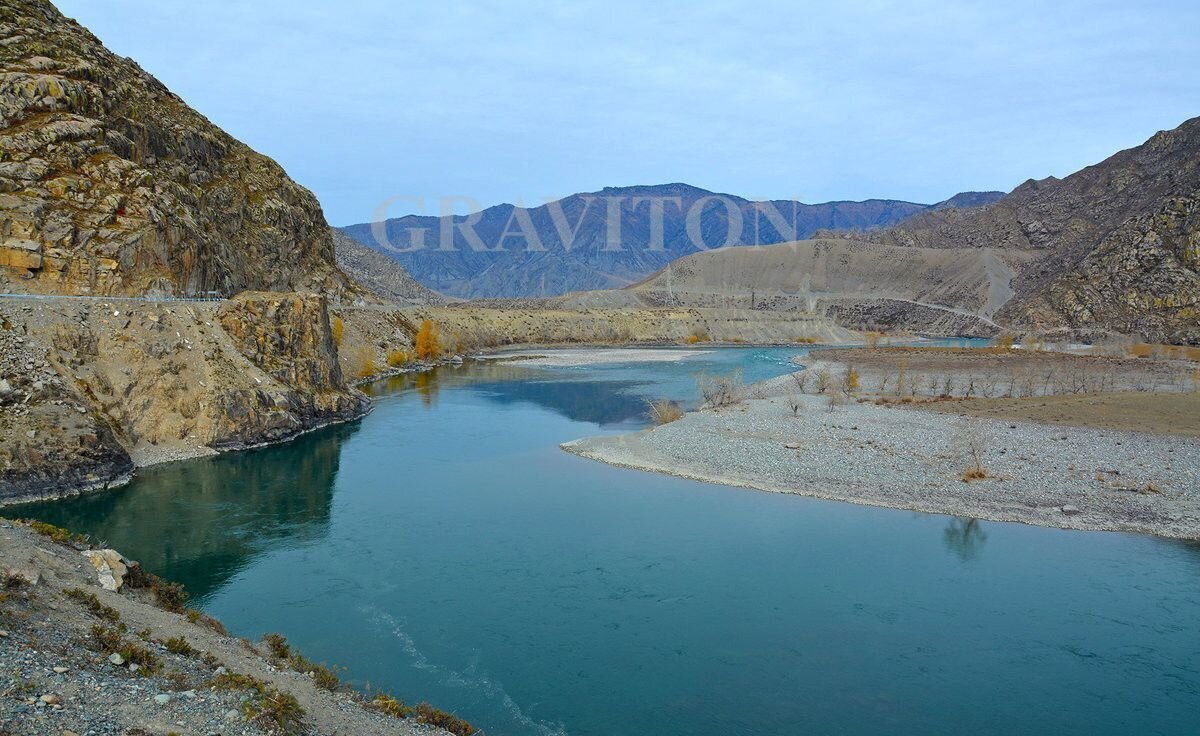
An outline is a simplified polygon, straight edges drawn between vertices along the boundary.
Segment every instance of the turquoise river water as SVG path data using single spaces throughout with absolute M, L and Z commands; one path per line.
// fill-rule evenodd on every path
M 279 630 L 315 660 L 348 665 L 346 677 L 454 711 L 495 736 L 537 734 L 1091 734 L 1200 734 L 1200 545 L 1136 535 L 1071 532 L 881 509 L 723 487 L 606 466 L 561 452 L 563 440 L 645 426 L 645 396 L 695 401 L 694 374 L 741 370 L 748 382 L 784 373 L 795 348 L 711 350 L 676 363 L 635 363 L 554 369 L 482 362 L 384 381 L 370 387 L 378 408 L 360 422 L 314 433 L 288 445 L 147 469 L 129 487 L 110 493 L 22 508 L 17 512 L 90 533 L 164 576 L 185 583 L 197 603 L 243 637 Z

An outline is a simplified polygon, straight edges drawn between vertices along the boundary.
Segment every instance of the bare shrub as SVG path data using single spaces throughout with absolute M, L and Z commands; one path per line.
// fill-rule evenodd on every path
M 714 408 L 720 408 L 743 403 L 746 393 L 741 371 L 737 371 L 730 374 L 715 377 L 701 376 L 697 378 L 697 385 L 705 405 Z
M 831 385 L 832 377 L 827 369 L 822 369 L 816 372 L 814 380 L 815 385 L 815 389 L 818 394 L 823 394 L 827 393 Z
M 801 394 L 807 393 L 807 387 L 811 374 L 807 369 L 790 374 Z
M 648 402 L 648 411 L 655 424 L 662 425 L 681 419 L 685 414 L 684 410 L 675 402 L 667 399 L 657 399 Z
M 798 416 L 803 405 L 803 401 L 797 394 L 789 394 L 787 398 L 787 403 L 794 417 Z
M 988 474 L 984 466 L 984 460 L 987 448 L 990 443 L 990 439 L 983 425 L 976 421 L 968 421 L 959 437 L 961 444 L 961 454 L 965 462 L 965 468 L 961 478 L 964 483 L 987 478 Z

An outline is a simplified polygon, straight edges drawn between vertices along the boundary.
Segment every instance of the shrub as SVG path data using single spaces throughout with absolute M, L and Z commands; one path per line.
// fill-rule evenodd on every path
M 418 359 L 425 361 L 430 361 L 438 359 L 443 354 L 438 329 L 431 319 L 425 319 L 417 333 L 415 340 L 415 349 Z
M 859 390 L 860 386 L 860 377 L 859 373 L 855 367 L 851 364 L 848 368 L 843 380 L 843 391 L 848 394 Z
M 63 591 L 66 596 L 80 603 L 94 615 L 101 619 L 115 623 L 120 620 L 120 613 L 113 608 L 102 603 L 95 594 L 78 588 L 74 588 Z
M 376 696 L 370 701 L 369 706 L 373 709 L 395 718 L 406 718 L 414 714 L 414 710 L 406 705 L 401 701 L 391 696 L 381 694 Z
M 740 371 L 723 376 L 711 377 L 703 376 L 697 377 L 697 385 L 705 404 L 713 408 L 720 408 L 738 404 L 745 400 L 745 390 Z
M 344 333 L 344 321 L 339 317 L 333 317 L 331 324 L 331 333 L 336 346 L 340 347 L 342 344 Z
M 684 343 L 689 345 L 703 342 L 707 342 L 711 339 L 708 332 L 703 330 L 699 330 L 689 335 L 684 339 Z
M 127 662 L 135 664 L 151 673 L 158 670 L 161 664 L 159 658 L 151 651 L 124 639 L 119 631 L 100 625 L 94 625 L 91 630 L 92 637 L 101 651 L 107 654 L 117 653 Z
M 446 712 L 433 707 L 427 703 L 421 703 L 415 708 L 416 718 L 418 722 L 442 728 L 457 736 L 471 736 L 476 732 L 473 726 L 466 721 Z
M 270 688 L 247 700 L 244 706 L 244 712 L 248 719 L 269 729 L 273 727 L 289 736 L 303 733 L 305 712 L 294 695 Z
M 387 364 L 391 367 L 398 367 L 414 362 L 414 354 L 407 350 L 392 350 L 387 357 Z
M 832 378 L 828 370 L 822 369 L 815 373 L 814 380 L 814 385 L 815 389 L 818 394 L 824 394 L 829 390 Z
M 163 644 L 169 652 L 183 656 L 194 657 L 199 655 L 199 651 L 192 646 L 186 639 L 181 636 L 177 636 L 166 640 Z
M 659 399 L 647 402 L 650 416 L 657 425 L 663 425 L 680 419 L 686 414 L 683 410 L 676 402 L 666 399 Z
M 367 358 L 362 364 L 356 374 L 358 378 L 367 378 L 379 372 L 379 369 L 373 358 Z
M 185 613 L 185 604 L 189 596 L 181 584 L 169 582 L 151 573 L 145 571 L 140 565 L 132 564 L 128 569 L 125 582 L 130 588 L 149 589 L 155 594 L 156 605 L 174 613 Z
M 1015 334 L 1010 332 L 1004 332 L 997 336 L 993 342 L 993 347 L 998 351 L 1011 350 L 1014 346 L 1016 338 Z
M 795 337 L 795 342 L 801 344 L 814 344 L 817 342 L 817 338 L 805 336 Z
M 277 633 L 268 633 L 263 638 L 264 642 L 273 656 L 281 660 L 288 660 L 292 654 L 290 646 L 285 637 Z
M 803 402 L 801 398 L 794 394 L 789 394 L 787 400 L 788 405 L 792 412 L 793 416 L 798 416 L 801 408 L 803 407 Z
M 792 378 L 801 394 L 807 393 L 806 388 L 811 375 L 806 369 L 791 374 Z
M 84 535 L 73 535 L 69 530 L 41 521 L 32 520 L 28 523 L 33 531 L 54 541 L 60 543 L 68 543 L 72 542 L 81 543 L 85 543 L 88 538 Z
M 207 687 L 218 690 L 247 690 L 250 694 L 243 706 L 244 713 L 248 719 L 269 730 L 278 729 L 281 733 L 291 736 L 304 732 L 304 711 L 295 697 L 288 693 L 282 692 L 251 676 L 233 673 L 226 673 L 215 677 L 206 682 Z

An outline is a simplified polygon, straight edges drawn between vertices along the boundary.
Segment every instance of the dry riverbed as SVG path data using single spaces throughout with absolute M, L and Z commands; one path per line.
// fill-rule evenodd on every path
M 827 395 L 797 394 L 793 378 L 786 376 L 752 387 L 749 400 L 735 406 L 690 413 L 678 421 L 633 434 L 576 440 L 562 446 L 569 452 L 615 465 L 749 488 L 926 512 L 1073 529 L 1134 531 L 1179 538 L 1200 538 L 1200 444 L 1192 437 L 1093 427 L 1065 426 L 1023 419 L 958 415 L 929 409 L 943 404 L 887 404 L 851 400 L 831 409 Z M 962 479 L 977 459 L 987 477 L 967 482 Z

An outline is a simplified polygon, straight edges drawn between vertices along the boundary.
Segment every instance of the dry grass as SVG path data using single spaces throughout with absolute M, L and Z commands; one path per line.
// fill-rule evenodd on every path
M 331 333 L 336 346 L 340 347 L 342 343 L 344 335 L 344 321 L 339 317 L 334 317 L 331 322 Z
M 656 425 L 663 425 L 681 419 L 685 414 L 684 410 L 675 402 L 667 399 L 657 399 L 647 402 L 649 414 Z

